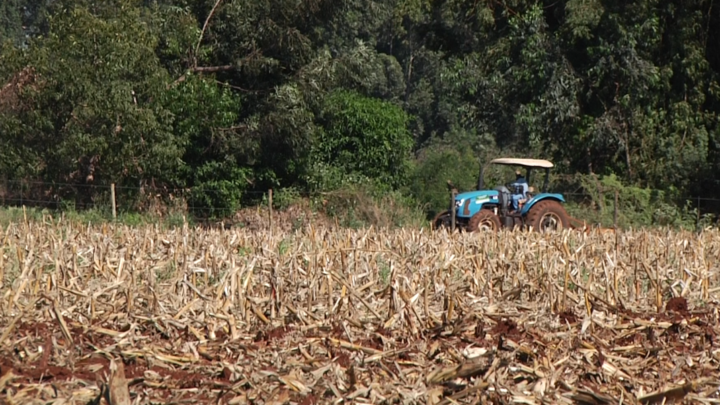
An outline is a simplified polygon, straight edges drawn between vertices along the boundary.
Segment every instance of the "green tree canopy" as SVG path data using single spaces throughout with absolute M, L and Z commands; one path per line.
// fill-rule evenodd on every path
M 13 170 L 16 175 L 36 176 L 44 180 L 63 183 L 100 184 L 118 183 L 138 185 L 140 180 L 153 178 L 172 180 L 181 165 L 181 157 L 186 140 L 174 135 L 172 114 L 159 103 L 170 79 L 155 53 L 157 38 L 152 28 L 152 17 L 143 8 L 127 6 L 126 2 L 118 1 L 94 11 L 82 6 L 62 6 L 51 18 L 49 35 L 32 39 L 28 51 L 12 54 L 21 60 L 12 63 L 25 66 L 23 71 L 31 77 L 19 96 L 11 112 L 4 111 L 0 118 L 4 141 L 11 150 L 26 150 Z
M 228 213 L 250 193 L 292 186 L 310 192 L 344 182 L 369 180 L 396 190 L 407 190 L 422 204 L 433 198 L 423 191 L 436 173 L 448 173 L 460 184 L 471 177 L 463 168 L 473 156 L 484 159 L 499 154 L 552 158 L 559 174 L 615 175 L 623 183 L 644 189 L 665 191 L 680 203 L 693 194 L 720 198 L 720 130 L 718 126 L 720 54 L 720 8 L 710 0 L 511 0 L 507 1 L 347 0 L 115 0 L 97 3 L 86 0 L 8 0 L 0 8 L 0 170 L 7 178 L 61 182 L 75 185 L 115 183 L 195 189 L 191 202 L 202 210 L 219 205 Z
M 338 169 L 343 173 L 360 175 L 377 181 L 381 184 L 396 189 L 405 184 L 409 173 L 413 140 L 408 129 L 408 116 L 400 107 L 388 102 L 363 96 L 351 91 L 339 90 L 328 95 L 319 119 L 321 127 L 313 152 L 313 157 L 316 161 Z

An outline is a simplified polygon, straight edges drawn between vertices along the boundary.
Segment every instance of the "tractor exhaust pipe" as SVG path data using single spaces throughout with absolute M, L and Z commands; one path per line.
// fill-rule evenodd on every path
M 477 185 L 477 190 L 483 190 L 484 188 L 484 167 L 481 161 L 480 166 L 479 175 Z

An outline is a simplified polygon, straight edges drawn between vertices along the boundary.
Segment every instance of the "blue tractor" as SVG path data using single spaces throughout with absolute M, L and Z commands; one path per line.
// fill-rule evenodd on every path
M 455 211 L 455 225 L 458 229 L 473 232 L 484 230 L 496 231 L 501 228 L 516 229 L 532 228 L 537 231 L 561 230 L 570 226 L 571 219 L 562 205 L 565 201 L 562 194 L 548 192 L 549 172 L 553 164 L 547 160 L 514 158 L 493 159 L 489 164 L 519 167 L 527 169 L 525 176 L 518 168 L 515 181 L 489 189 L 484 189 L 483 175 L 486 168 L 481 167 L 477 190 L 459 193 L 454 197 Z M 452 208 L 439 214 L 433 221 L 433 228 L 451 227 L 452 219 Z M 542 188 L 536 194 L 534 187 L 530 186 L 534 169 L 544 170 L 545 174 Z

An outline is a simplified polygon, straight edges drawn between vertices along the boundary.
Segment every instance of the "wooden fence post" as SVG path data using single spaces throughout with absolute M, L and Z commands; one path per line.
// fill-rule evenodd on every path
M 614 201 L 614 226 L 615 230 L 617 230 L 618 212 L 618 194 L 619 194 L 618 190 L 615 190 Z
M 456 192 L 454 188 L 451 192 L 451 204 L 450 202 L 451 208 L 451 231 L 454 232 L 456 227 L 456 208 L 455 204 Z
M 111 196 L 112 210 L 113 220 L 116 221 L 117 220 L 116 209 L 116 200 L 115 183 L 111 183 Z
M 272 230 L 273 224 L 273 190 L 269 188 L 268 197 L 269 217 L 269 221 L 270 227 Z

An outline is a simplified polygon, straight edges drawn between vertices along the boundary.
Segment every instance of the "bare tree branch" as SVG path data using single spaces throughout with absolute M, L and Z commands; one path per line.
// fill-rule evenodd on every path
M 167 91 L 168 90 L 172 88 L 180 83 L 184 82 L 186 79 L 186 75 L 184 74 L 177 79 L 173 82 L 168 84 L 166 87 Z
M 191 69 L 192 72 L 209 73 L 223 71 L 227 71 L 235 69 L 237 67 L 234 65 L 222 65 L 224 66 L 219 66 L 199 67 L 195 67 Z
M 227 71 L 235 69 L 235 66 L 231 65 L 224 65 L 222 66 L 196 67 L 189 69 L 189 72 L 200 73 L 209 73 L 223 71 Z M 166 87 L 168 90 L 181 83 L 185 81 L 187 77 L 185 73 L 173 82 L 168 84 Z
M 222 128 L 215 128 L 219 131 L 222 132 L 226 132 L 235 131 L 241 129 L 246 129 L 249 127 L 245 124 L 240 124 L 234 126 Z
M 194 62 L 194 66 L 197 67 L 197 56 L 200 45 L 204 36 L 204 34 L 211 18 L 222 0 L 217 0 L 214 5 L 204 23 L 202 30 L 194 51 L 193 58 Z

